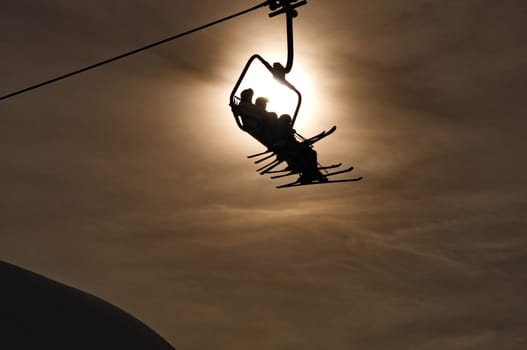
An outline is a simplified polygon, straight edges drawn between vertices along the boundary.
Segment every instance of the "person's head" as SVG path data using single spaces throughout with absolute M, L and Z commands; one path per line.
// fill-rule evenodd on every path
M 283 114 L 279 117 L 278 121 L 279 120 L 280 125 L 285 125 L 290 126 L 292 122 L 292 119 L 290 115 L 288 114 Z
M 241 99 L 241 101 L 246 102 L 252 103 L 253 94 L 254 94 L 253 90 L 249 88 L 242 91 L 240 95 Z
M 258 97 L 255 102 L 255 105 L 259 108 L 265 110 L 267 106 L 268 100 L 267 98 L 263 97 Z

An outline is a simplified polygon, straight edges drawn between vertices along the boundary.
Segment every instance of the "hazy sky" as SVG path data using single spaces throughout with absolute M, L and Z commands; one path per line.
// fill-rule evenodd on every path
M 156 330 L 178 349 L 421 349 L 525 349 L 527 345 L 527 165 L 525 154 L 527 71 L 527 5 L 524 1 L 350 0 L 310 0 L 295 21 L 296 58 L 293 73 L 301 72 L 308 92 L 296 129 L 307 136 L 337 124 L 337 133 L 316 145 L 321 163 L 344 162 L 365 178 L 362 182 L 275 190 L 276 182 L 257 174 L 246 156 L 263 148 L 236 127 L 228 106 L 228 96 L 247 58 L 255 52 L 285 61 L 285 19 L 269 19 L 265 9 L 44 88 L 0 102 L 1 182 L 0 258 L 87 291 L 125 309 Z M 253 6 L 256 1 L 125 1 L 2 1 L 0 15 L 0 96 Z

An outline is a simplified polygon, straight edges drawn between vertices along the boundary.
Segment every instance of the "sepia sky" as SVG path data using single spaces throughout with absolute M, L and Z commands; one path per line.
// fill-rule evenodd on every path
M 128 311 L 153 328 L 178 349 L 323 349 L 518 350 L 527 348 L 527 164 L 526 159 L 527 5 L 524 1 L 428 0 L 308 0 L 295 21 L 295 73 L 305 100 L 295 129 L 306 137 L 337 124 L 337 132 L 316 145 L 320 163 L 354 165 L 353 174 L 365 176 L 361 182 L 275 190 L 281 182 L 256 174 L 257 166 L 245 157 L 264 148 L 237 128 L 228 105 L 228 96 L 247 59 L 254 53 L 285 63 L 285 18 L 268 19 L 266 8 L 43 88 L 0 101 L 0 191 L 0 258 L 96 295 Z M 0 13 L 0 96 L 140 47 L 253 6 L 254 1 L 127 1 L 3 0 Z

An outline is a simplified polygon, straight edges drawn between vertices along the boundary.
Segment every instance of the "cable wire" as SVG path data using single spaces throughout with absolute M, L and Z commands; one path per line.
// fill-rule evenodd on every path
M 116 56 L 68 73 L 43 82 L 36 84 L 0 97 L 0 101 L 9 98 L 44 86 L 58 81 L 104 65 L 112 62 L 135 54 L 171 41 L 196 32 L 226 21 L 245 14 L 268 5 L 268 0 L 255 6 L 245 10 L 209 23 L 164 39 L 150 44 Z

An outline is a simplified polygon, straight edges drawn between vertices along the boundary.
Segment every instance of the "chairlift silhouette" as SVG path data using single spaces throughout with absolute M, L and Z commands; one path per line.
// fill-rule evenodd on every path
M 306 0 L 278 0 L 267 2 L 271 12 L 268 17 L 274 17 L 282 14 L 286 14 L 287 46 L 287 62 L 285 66 L 278 62 L 271 64 L 258 54 L 252 55 L 245 65 L 230 95 L 229 103 L 236 123 L 241 130 L 248 133 L 266 147 L 266 151 L 248 156 L 248 158 L 257 158 L 255 165 L 275 157 L 270 162 L 256 170 L 262 175 L 271 174 L 273 179 L 295 175 L 299 175 L 298 179 L 292 182 L 277 186 L 279 188 L 336 182 L 360 181 L 362 177 L 343 179 L 330 179 L 331 176 L 352 171 L 353 167 L 337 170 L 342 164 L 323 166 L 318 163 L 317 155 L 313 148 L 313 144 L 330 135 L 336 130 L 335 126 L 310 138 L 305 138 L 296 132 L 294 127 L 302 102 L 302 96 L 299 90 L 286 79 L 286 75 L 292 70 L 294 56 L 293 35 L 293 20 L 298 14 L 296 8 L 308 4 Z M 288 115 L 283 115 L 278 118 L 275 113 L 265 111 L 265 105 L 259 107 L 258 100 L 253 104 L 253 89 L 245 89 L 238 95 L 240 87 L 247 73 L 256 61 L 261 63 L 275 80 L 295 93 L 297 97 L 296 105 L 292 116 Z M 285 162 L 285 168 L 278 170 L 274 169 Z M 336 169 L 330 173 L 329 169 Z

